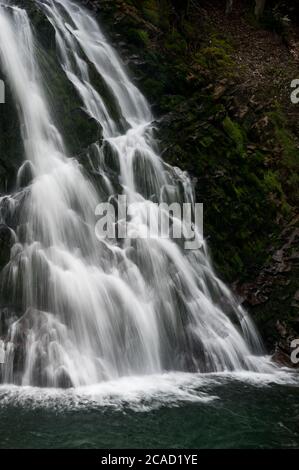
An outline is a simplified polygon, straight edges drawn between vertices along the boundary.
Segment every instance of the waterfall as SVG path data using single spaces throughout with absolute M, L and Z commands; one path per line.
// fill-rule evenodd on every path
M 120 59 L 103 34 L 97 22 L 87 10 L 71 0 L 35 0 L 36 5 L 54 28 L 60 66 L 76 93 L 87 119 L 93 119 L 102 131 L 103 138 L 86 150 L 86 160 L 91 161 L 97 177 L 96 182 L 69 152 L 52 115 L 50 101 L 45 90 L 44 79 L 38 58 L 39 45 L 25 9 L 14 6 L 14 1 L 0 1 L 0 62 L 18 107 L 26 163 L 20 169 L 21 174 L 26 167 L 32 177 L 26 188 L 17 186 L 14 194 L 2 195 L 0 204 L 7 208 L 4 223 L 15 220 L 14 239 L 10 260 L 1 273 L 1 302 L 18 306 L 18 314 L 10 322 L 4 337 L 5 361 L 1 366 L 0 382 L 22 385 L 61 387 L 88 385 L 125 376 L 157 374 L 169 371 L 188 371 L 209 372 L 236 370 L 268 371 L 272 368 L 262 356 L 263 350 L 259 336 L 250 318 L 237 302 L 229 290 L 214 273 L 205 243 L 198 250 L 184 250 L 178 240 L 158 236 L 143 238 L 148 210 L 157 220 L 161 210 L 156 202 L 194 204 L 192 185 L 185 173 L 164 163 L 159 156 L 154 136 L 153 118 L 149 104 L 132 82 Z M 131 208 L 130 218 L 119 221 L 126 224 L 128 234 L 136 234 L 124 240 L 106 238 L 99 241 L 95 231 L 95 209 L 99 203 L 114 200 L 118 194 L 125 195 Z M 97 85 L 90 77 L 96 73 Z M 203 236 L 197 228 L 197 237 Z

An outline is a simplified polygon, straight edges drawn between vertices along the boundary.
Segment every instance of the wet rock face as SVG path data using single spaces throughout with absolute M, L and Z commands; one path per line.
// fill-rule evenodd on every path
M 0 224 L 0 269 L 5 266 L 8 262 L 10 258 L 10 250 L 13 244 L 13 237 L 11 229 L 6 225 L 4 224 Z
M 280 244 L 272 248 L 272 252 L 268 262 L 262 268 L 256 279 L 246 283 L 235 283 L 234 289 L 246 308 L 252 313 L 261 331 L 269 349 L 274 355 L 274 359 L 281 364 L 291 367 L 299 367 L 290 360 L 293 349 L 292 342 L 299 337 L 299 217 L 296 217 L 282 232 L 280 236 Z
M 10 329 L 14 323 L 18 320 L 18 312 L 13 308 L 4 306 L 0 308 L 0 384 L 3 382 L 12 382 L 12 373 L 11 375 L 12 368 L 7 368 L 6 361 L 9 355 L 10 346 L 9 345 L 9 333 Z M 16 374 L 14 383 L 18 384 L 19 380 Z
M 30 308 L 22 315 L 18 315 L 10 308 L 5 308 L 0 311 L 0 345 L 2 354 L 4 348 L 4 360 L 0 367 L 0 382 L 11 383 L 18 385 L 23 383 L 25 373 L 30 384 L 40 387 L 50 387 L 69 388 L 73 386 L 70 376 L 66 370 L 62 365 L 59 356 L 59 347 L 55 348 L 55 343 L 58 335 L 63 333 L 65 327 L 55 320 L 54 316 L 45 312 Z M 52 357 L 52 362 L 50 363 L 49 357 Z
M 0 105 L 0 193 L 9 193 L 14 190 L 17 177 L 17 173 L 24 160 L 24 152 L 21 135 L 21 131 L 19 122 L 17 106 L 6 78 L 5 71 L 0 68 L 0 78 L 5 82 L 5 103 Z M 55 36 L 53 28 L 49 24 L 35 2 L 31 0 L 26 0 L 26 9 L 32 20 L 35 25 L 36 32 L 38 36 L 38 40 L 42 43 L 44 48 L 48 50 L 55 50 Z M 15 0 L 14 4 L 24 9 L 24 0 Z
M 3 193 L 10 192 L 13 188 L 15 184 L 17 172 L 19 167 L 22 163 L 23 159 L 23 149 L 16 106 L 4 73 L 0 66 L 0 78 L 5 82 L 5 103 L 0 105 L 0 194 Z
M 18 315 L 17 315 L 15 310 L 9 307 L 2 307 L 0 310 L 0 337 L 4 342 L 7 338 L 7 336 L 10 326 L 18 319 Z
M 58 127 L 64 134 L 67 146 L 67 150 L 70 156 L 76 156 L 93 143 L 100 140 L 102 131 L 95 122 L 88 117 L 81 107 L 76 94 L 60 67 L 56 49 L 55 31 L 35 1 L 26 1 L 26 10 L 32 23 L 37 39 L 36 43 L 40 46 L 38 57 L 40 67 L 52 93 L 51 107 L 58 122 Z M 20 125 L 16 103 L 6 79 L 5 71 L 0 69 L 0 77 L 5 83 L 5 103 L 0 105 L 0 194 L 6 194 L 15 190 L 18 171 L 24 162 L 24 150 L 22 142 Z M 31 176 L 28 165 L 22 175 L 20 186 L 24 187 L 30 182 Z M 24 7 L 24 0 L 16 1 L 14 3 Z

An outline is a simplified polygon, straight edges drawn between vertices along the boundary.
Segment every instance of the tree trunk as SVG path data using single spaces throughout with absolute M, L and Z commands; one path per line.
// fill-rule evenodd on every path
M 259 18 L 262 16 L 264 11 L 266 0 L 256 0 L 255 13 L 256 17 Z
M 233 0 L 226 0 L 226 14 L 230 14 L 232 12 L 233 4 Z

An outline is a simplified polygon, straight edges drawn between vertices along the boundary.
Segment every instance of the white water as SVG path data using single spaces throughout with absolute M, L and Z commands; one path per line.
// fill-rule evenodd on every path
M 19 214 L 17 207 L 23 203 L 10 261 L 2 273 L 2 291 L 21 312 L 18 319 L 11 324 L 5 342 L 6 356 L 2 371 L 2 382 L 50 387 L 72 385 L 79 387 L 117 379 L 124 376 L 160 374 L 166 371 L 243 371 L 271 372 L 274 367 L 261 357 L 263 347 L 250 319 L 212 269 L 205 246 L 198 251 L 184 251 L 173 241 L 157 237 L 150 239 L 128 239 L 123 243 L 113 240 L 98 241 L 95 235 L 95 209 L 98 203 L 122 191 L 131 203 L 138 202 L 128 224 L 128 233 L 143 233 L 148 207 L 158 217 L 159 210 L 153 201 L 168 202 L 193 202 L 192 186 L 186 174 L 163 164 L 157 153 L 151 125 L 152 119 L 150 106 L 130 80 L 115 51 L 111 48 L 96 22 L 88 12 L 69 0 L 35 0 L 55 30 L 59 56 L 66 79 L 72 83 L 88 118 L 93 118 L 103 130 L 104 144 L 95 143 L 88 154 L 101 178 L 96 187 L 77 161 L 69 156 L 63 139 L 52 118 L 37 59 L 38 49 L 26 11 L 13 6 L 13 1 L 0 2 L 0 62 L 12 89 L 18 108 L 26 158 L 33 172 L 33 181 L 27 189 L 2 199 L 2 204 L 10 204 L 10 213 Z M 95 69 L 105 91 L 103 97 L 90 78 L 91 68 Z M 119 172 L 110 174 L 113 158 Z
M 66 410 L 98 410 L 103 407 L 115 410 L 130 409 L 140 412 L 146 412 L 166 406 L 179 406 L 192 403 L 208 405 L 216 400 L 223 401 L 222 392 L 228 387 L 234 387 L 238 390 L 244 386 L 247 391 L 249 387 L 263 388 L 267 397 L 267 388 L 271 386 L 287 385 L 295 389 L 299 387 L 298 375 L 294 372 L 280 370 L 273 374 L 266 374 L 247 371 L 237 372 L 207 373 L 188 373 L 180 372 L 154 375 L 122 377 L 116 380 L 107 381 L 97 384 L 64 390 L 55 388 L 41 388 L 26 386 L 0 385 L 0 410 L 9 406 L 22 406 L 22 408 Z

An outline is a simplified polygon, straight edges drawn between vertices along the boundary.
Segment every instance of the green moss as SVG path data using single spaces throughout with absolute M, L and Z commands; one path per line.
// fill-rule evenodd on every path
M 164 92 L 165 88 L 163 82 L 156 80 L 153 78 L 147 78 L 143 83 L 143 89 L 153 102 L 155 102 Z
M 280 174 L 280 179 L 282 186 L 287 192 L 291 201 L 295 205 L 297 205 L 299 201 L 299 148 L 298 141 L 289 128 L 283 113 L 279 107 L 276 107 L 276 109 L 268 115 L 274 127 L 276 139 L 281 148 L 282 158 L 279 168 Z
M 241 155 L 244 153 L 244 134 L 239 124 L 233 121 L 232 121 L 227 115 L 223 121 L 223 127 L 225 131 L 228 136 L 235 144 L 237 152 Z
M 284 159 L 284 163 L 290 168 L 299 169 L 298 146 L 295 137 L 289 129 L 286 119 L 282 111 L 278 105 L 276 105 L 276 109 L 268 114 L 268 116 L 272 122 L 274 126 L 277 138 L 282 148 Z
M 291 169 L 299 169 L 299 164 L 298 149 L 295 143 L 294 137 L 292 135 L 286 128 L 282 127 L 276 129 L 276 135 L 280 144 L 281 144 L 283 150 L 283 154 L 284 162 L 287 167 Z
M 155 25 L 158 26 L 160 23 L 160 17 L 159 6 L 156 0 L 144 0 L 143 2 L 142 9 L 145 19 L 151 22 Z
M 139 46 L 147 46 L 149 43 L 149 36 L 147 31 L 140 29 L 134 29 L 132 28 L 128 30 L 128 38 L 135 44 Z
M 167 51 L 172 53 L 175 54 L 184 54 L 187 50 L 187 43 L 185 39 L 178 31 L 174 30 L 172 30 L 166 37 L 165 43 L 165 47 Z
M 209 44 L 203 47 L 198 51 L 194 54 L 193 58 L 194 62 L 206 69 L 211 73 L 221 73 L 228 76 L 233 75 L 234 62 L 232 58 L 233 47 L 231 45 L 225 38 L 220 37 L 216 35 L 211 35 L 210 37 Z

